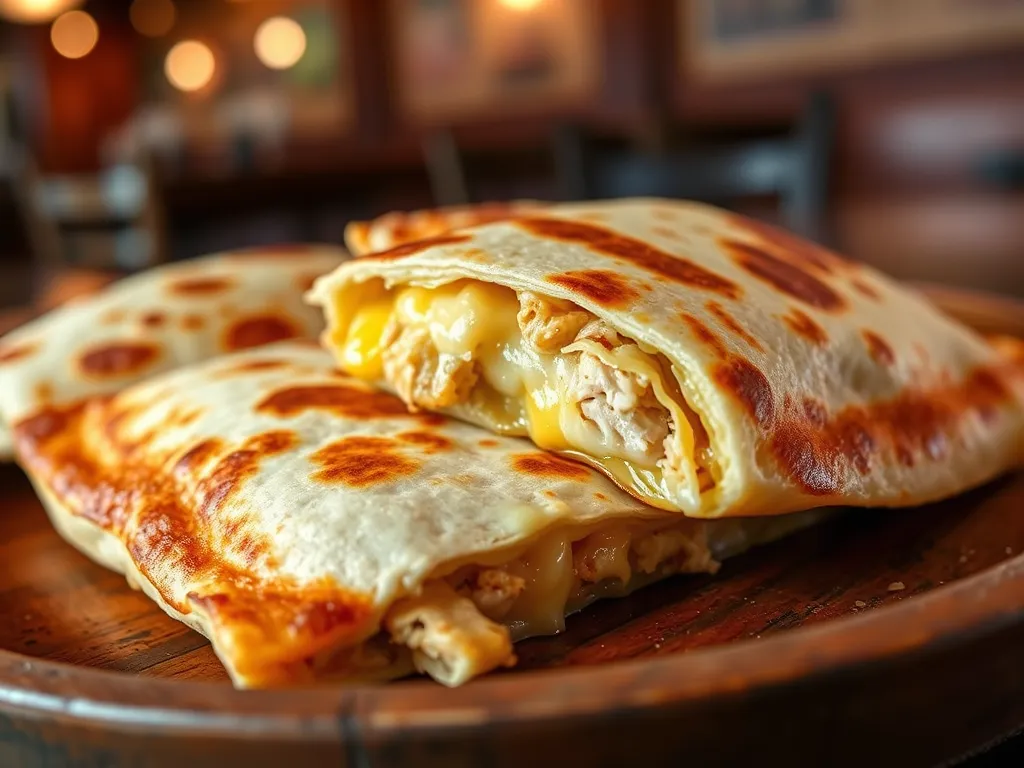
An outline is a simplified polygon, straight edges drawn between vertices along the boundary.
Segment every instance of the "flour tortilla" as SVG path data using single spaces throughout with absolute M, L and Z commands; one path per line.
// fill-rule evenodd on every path
M 399 400 L 339 374 L 329 353 L 300 342 L 282 342 L 163 374 L 117 394 L 61 407 L 45 406 L 13 427 L 20 456 L 59 533 L 96 561 L 127 576 L 169 614 L 208 636 L 235 683 L 242 688 L 290 685 L 329 678 L 390 677 L 410 670 L 409 659 L 378 633 L 385 625 L 394 636 L 420 621 L 428 649 L 441 644 L 440 658 L 416 663 L 450 686 L 513 660 L 508 631 L 490 621 L 438 579 L 469 563 L 503 564 L 545 536 L 604 523 L 677 526 L 691 548 L 680 570 L 714 570 L 714 561 L 814 521 L 800 516 L 778 521 L 681 521 L 635 501 L 591 469 L 541 452 L 525 440 L 497 437 L 463 422 L 408 412 Z
M 890 278 L 772 227 L 698 203 L 649 199 L 554 205 L 542 211 L 407 243 L 351 261 L 316 283 L 309 300 L 324 308 L 329 323 L 324 342 L 337 350 L 343 330 L 373 281 L 390 288 L 411 284 L 438 286 L 467 278 L 574 303 L 670 363 L 687 402 L 707 431 L 720 473 L 713 488 L 674 506 L 690 516 L 773 515 L 826 505 L 907 506 L 944 498 L 984 482 L 1021 463 L 1024 426 L 1020 359 L 1012 359 Z M 474 415 L 457 406 L 445 411 L 475 421 Z
M 224 253 L 152 269 L 117 282 L 93 294 L 71 301 L 0 338 L 0 458 L 10 458 L 11 442 L 6 426 L 45 404 L 59 405 L 89 396 L 112 393 L 147 376 L 230 351 L 291 337 L 314 338 L 322 327 L 322 317 L 302 302 L 302 295 L 316 277 L 337 267 L 347 255 L 343 249 L 326 246 L 279 246 Z
M 353 221 L 348 224 L 345 231 L 346 244 L 353 255 L 358 256 L 435 236 L 458 229 L 508 219 L 528 212 L 541 210 L 547 204 L 530 200 L 507 201 L 475 205 L 453 206 L 404 212 L 400 211 L 390 212 L 370 221 Z

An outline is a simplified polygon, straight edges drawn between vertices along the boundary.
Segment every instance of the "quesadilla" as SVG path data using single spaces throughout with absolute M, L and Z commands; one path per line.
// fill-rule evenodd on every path
M 332 678 L 385 679 L 418 668 L 446 685 L 457 685 L 485 671 L 514 664 L 513 640 L 562 630 L 565 615 L 601 597 L 617 595 L 676 572 L 714 572 L 720 559 L 814 521 L 814 514 L 752 520 L 698 521 L 660 511 L 637 501 L 586 466 L 539 450 L 526 440 L 500 436 L 443 416 L 410 413 L 401 401 L 337 371 L 330 353 L 298 342 L 282 342 L 163 374 L 110 396 L 62 406 L 45 405 L 13 426 L 20 458 L 60 534 L 85 554 L 126 576 L 171 615 L 206 635 L 238 687 L 266 687 Z
M 1021 460 L 1024 425 L 1019 362 L 1003 356 L 980 337 L 882 274 L 780 230 L 706 205 L 653 198 L 563 205 L 405 243 L 349 262 L 316 283 L 309 300 L 325 309 L 328 326 L 323 338 L 344 371 L 396 393 L 412 409 L 446 413 L 504 435 L 529 436 L 538 446 L 586 462 L 642 501 L 664 510 L 696 517 L 772 515 L 837 503 L 859 506 L 911 506 L 963 491 L 998 475 Z
M 124 279 L 92 295 L 70 302 L 0 338 L 0 457 L 10 458 L 8 424 L 44 404 L 58 405 L 94 395 L 112 393 L 147 376 L 222 353 L 294 337 L 314 338 L 323 326 L 322 316 L 301 300 L 314 279 L 340 264 L 347 252 L 332 246 L 278 246 L 230 252 L 164 266 Z

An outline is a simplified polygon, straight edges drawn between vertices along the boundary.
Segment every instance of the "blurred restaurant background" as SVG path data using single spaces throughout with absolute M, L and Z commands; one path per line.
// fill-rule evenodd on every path
M 6 307 L 51 306 L 112 276 L 221 249 L 299 241 L 340 242 L 345 223 L 389 210 L 521 198 L 561 200 L 648 194 L 709 200 L 789 227 L 900 277 L 1024 296 L 1024 0 L 88 0 L 0 0 L 0 270 L 0 304 Z

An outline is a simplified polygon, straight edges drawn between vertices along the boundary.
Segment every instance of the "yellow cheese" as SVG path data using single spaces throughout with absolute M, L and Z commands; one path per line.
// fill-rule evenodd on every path
M 557 393 L 551 387 L 544 387 L 533 391 L 525 397 L 527 419 L 530 438 L 540 447 L 549 450 L 562 450 L 570 448 L 560 424 L 563 408 L 557 397 Z
M 388 297 L 362 306 L 355 313 L 349 326 L 340 355 L 340 361 L 345 370 L 353 375 L 364 379 L 377 380 L 382 376 L 381 349 L 381 341 L 385 327 L 392 314 L 392 302 Z

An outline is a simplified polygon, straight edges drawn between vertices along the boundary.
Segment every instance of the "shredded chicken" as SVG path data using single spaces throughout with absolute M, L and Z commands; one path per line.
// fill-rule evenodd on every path
M 509 630 L 484 617 L 469 598 L 458 595 L 446 582 L 433 582 L 426 585 L 419 596 L 404 599 L 391 608 L 385 619 L 385 625 L 394 642 L 412 649 L 414 664 L 419 671 L 427 673 L 445 685 L 457 686 L 478 675 L 500 666 L 512 666 L 515 662 Z
M 431 340 L 429 328 L 403 327 L 393 319 L 384 332 L 381 357 L 386 378 L 405 402 L 427 408 L 445 408 L 465 401 L 480 375 L 474 360 L 439 353 Z
M 646 574 L 654 573 L 663 563 L 671 563 L 673 570 L 696 572 L 716 572 L 718 565 L 713 559 L 706 543 L 692 533 L 680 530 L 668 530 L 654 533 L 637 540 L 634 545 L 635 563 L 638 570 Z
M 624 583 L 630 581 L 631 569 L 628 556 L 630 548 L 630 533 L 627 529 L 614 530 L 597 532 L 574 544 L 573 549 L 573 562 L 576 575 L 583 582 L 595 583 L 607 579 L 615 578 Z
M 486 569 L 479 572 L 471 583 L 470 598 L 484 615 L 493 620 L 500 620 L 508 613 L 516 599 L 522 592 L 525 586 L 525 580 L 500 569 Z
M 651 460 L 664 454 L 663 444 L 669 433 L 670 417 L 666 408 L 659 403 L 648 379 L 643 376 L 610 368 L 594 355 L 580 351 L 577 366 L 570 384 L 570 390 L 577 401 L 580 413 L 601 431 L 605 444 L 635 460 Z
M 517 315 L 517 319 L 523 338 L 539 352 L 551 354 L 555 353 L 575 339 L 583 327 L 593 319 L 591 314 L 568 301 L 541 297 L 529 291 L 522 291 L 519 295 L 520 309 Z

